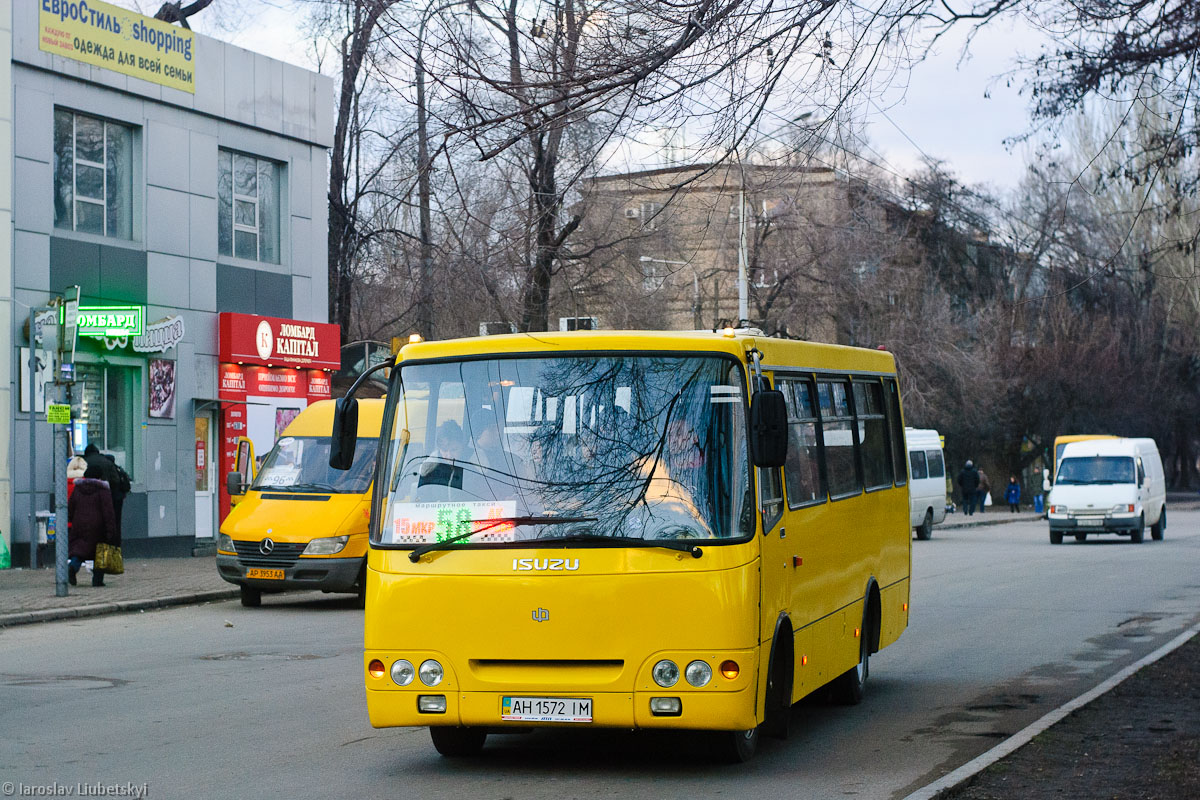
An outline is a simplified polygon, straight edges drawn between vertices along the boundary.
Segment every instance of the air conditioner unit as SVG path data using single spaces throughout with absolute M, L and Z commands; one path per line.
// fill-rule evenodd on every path
M 625 208 L 625 219 L 637 219 L 639 216 L 639 210 L 634 208 Z

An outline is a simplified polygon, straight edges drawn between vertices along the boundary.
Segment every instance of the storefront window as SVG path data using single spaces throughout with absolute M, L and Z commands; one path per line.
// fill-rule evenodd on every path
M 133 131 L 131 127 L 58 108 L 54 114 L 55 201 L 55 227 L 126 239 L 132 239 L 133 199 L 132 183 L 133 165 Z
M 218 160 L 218 241 L 220 254 L 262 262 L 279 263 L 280 219 L 280 164 L 227 150 L 220 150 Z
M 136 409 L 135 398 L 140 397 L 136 389 L 139 371 L 134 368 L 105 365 L 79 364 L 77 368 L 77 381 L 73 390 L 79 401 L 79 418 L 86 427 L 85 439 L 105 452 L 112 453 L 117 463 L 136 479 L 136 466 L 134 457 L 134 421 Z

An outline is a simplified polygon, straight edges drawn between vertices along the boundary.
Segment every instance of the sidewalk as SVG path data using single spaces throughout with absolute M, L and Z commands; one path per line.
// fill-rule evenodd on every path
M 82 571 L 78 575 L 79 586 L 68 586 L 68 597 L 56 597 L 55 573 L 53 568 L 28 569 L 16 568 L 0 571 L 0 628 L 23 624 L 229 599 L 239 596 L 238 588 L 219 577 L 213 555 L 188 558 L 158 558 L 126 560 L 124 575 L 105 577 L 105 587 L 91 587 L 91 573 Z

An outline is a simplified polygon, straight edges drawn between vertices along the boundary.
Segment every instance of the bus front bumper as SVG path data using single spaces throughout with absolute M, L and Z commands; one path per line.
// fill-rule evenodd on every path
M 1117 533 L 1126 534 L 1134 532 L 1138 526 L 1141 517 L 1134 515 L 1126 515 L 1118 516 L 1114 515 L 1103 517 L 1048 517 L 1049 527 L 1052 532 L 1061 532 L 1066 535 L 1096 533 Z
M 628 693 L 564 692 L 537 692 L 538 697 L 589 698 L 592 702 L 592 722 L 539 722 L 502 720 L 501 711 L 505 696 L 529 696 L 530 692 L 460 692 L 439 691 L 441 687 L 423 687 L 418 690 L 367 689 L 367 707 L 372 726 L 378 728 L 412 726 L 460 726 L 486 728 L 497 731 L 526 729 L 534 727 L 721 730 L 748 730 L 756 727 L 754 685 L 737 691 L 719 691 L 660 689 Z M 679 714 L 657 715 L 651 711 L 651 698 L 677 698 L 680 702 Z M 445 713 L 429 713 L 418 710 L 418 698 L 431 696 L 445 697 Z
M 318 590 L 330 592 L 355 592 L 366 557 L 348 558 L 298 558 L 293 565 L 271 568 L 277 577 L 250 577 L 249 572 L 253 569 L 242 564 L 237 556 L 218 553 L 216 557 L 218 572 L 223 579 L 231 583 L 267 591 L 276 590 Z M 260 570 L 257 575 L 265 574 Z

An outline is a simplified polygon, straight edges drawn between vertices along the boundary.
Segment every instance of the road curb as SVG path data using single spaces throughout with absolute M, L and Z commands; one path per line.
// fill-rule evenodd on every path
M 986 519 L 956 522 L 944 522 L 934 527 L 934 534 L 938 530 L 970 528 L 1006 524 L 1012 522 L 1022 522 L 1037 521 L 1043 519 L 1042 515 L 1034 513 L 1010 514 L 1001 514 L 1001 512 L 994 512 L 994 516 L 985 514 Z
M 1143 668 L 1167 656 L 1200 633 L 1200 625 L 1196 625 L 1138 661 L 1126 667 L 1097 686 L 1045 715 L 989 750 L 939 779 L 906 796 L 902 800 L 934 800 L 945 792 L 958 786 L 1028 743 L 1035 737 L 1080 708 L 1110 691 Z
M 136 611 L 233 599 L 239 596 L 240 590 L 236 588 L 137 600 L 131 600 L 71 607 L 49 609 L 0 615 L 0 628 L 68 619 L 81 618 Z

